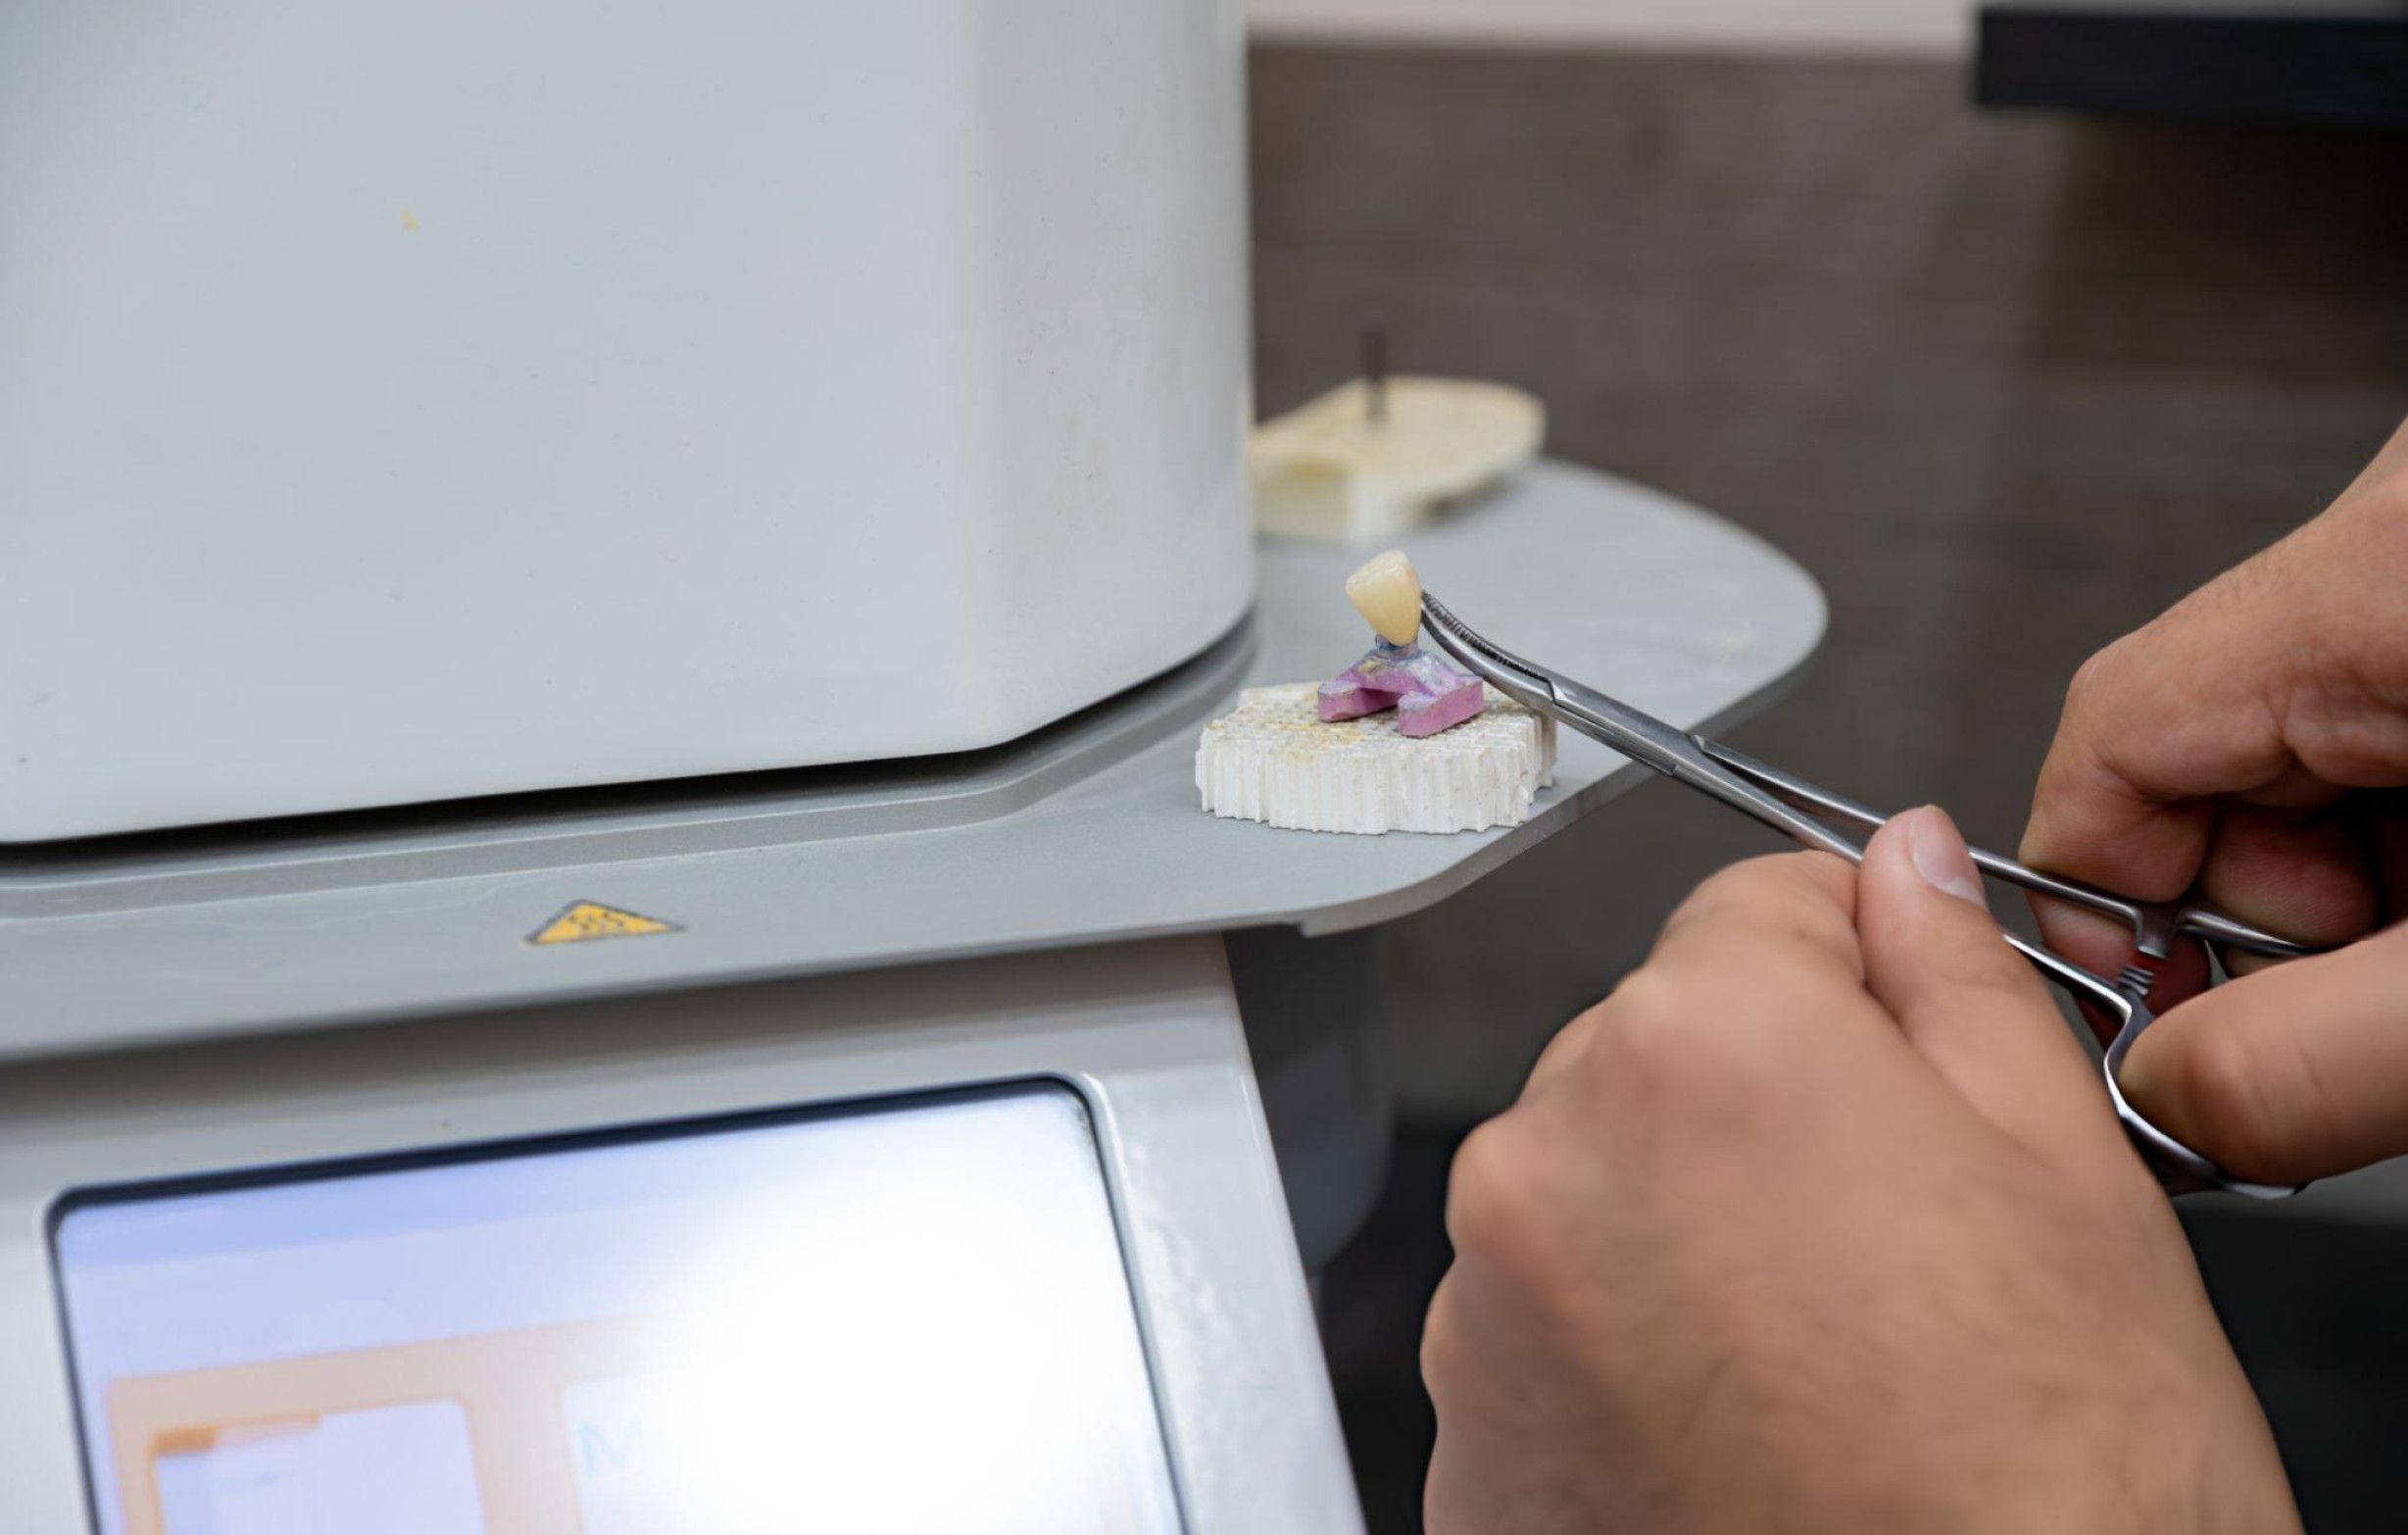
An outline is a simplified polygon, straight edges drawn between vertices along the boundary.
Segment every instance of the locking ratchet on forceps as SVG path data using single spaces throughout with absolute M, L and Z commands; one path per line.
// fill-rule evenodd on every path
M 1426 590 L 1421 607 L 1428 630 L 1451 656 L 1508 696 L 1688 786 L 1751 816 L 1806 845 L 1861 864 L 1864 847 L 1829 822 L 1842 822 L 1868 835 L 1889 817 L 1857 802 L 1832 793 L 1699 735 L 1678 729 L 1609 696 L 1505 651 L 1467 626 Z M 2109 980 L 2003 928 L 2002 938 L 2053 983 L 2106 1013 L 2117 1024 L 2101 1060 L 2105 1082 L 2117 1118 L 2169 1194 L 2217 1190 L 2267 1199 L 2286 1197 L 2298 1188 L 2240 1180 L 2155 1126 L 2127 1101 L 2119 1083 L 2120 1068 L 2133 1044 L 2155 1018 L 2145 1001 L 2155 972 L 2149 964 L 2135 963 Z M 2290 958 L 2318 952 L 2315 948 L 2252 926 L 2196 900 L 2143 903 L 2031 868 L 2018 861 L 1978 848 L 1970 850 L 1976 866 L 1989 875 L 2129 921 L 2142 961 L 2163 962 L 2178 938 L 2193 938 L 2257 954 Z

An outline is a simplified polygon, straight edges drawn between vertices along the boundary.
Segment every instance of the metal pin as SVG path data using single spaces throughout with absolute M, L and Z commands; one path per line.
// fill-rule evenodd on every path
M 1361 333 L 1361 353 L 1362 374 L 1366 382 L 1366 408 L 1368 419 L 1375 423 L 1385 422 L 1388 413 L 1388 333 L 1385 319 L 1375 317 L 1364 323 Z

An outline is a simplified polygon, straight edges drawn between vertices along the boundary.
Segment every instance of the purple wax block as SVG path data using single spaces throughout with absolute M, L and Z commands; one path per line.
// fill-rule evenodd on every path
M 1480 714 L 1485 704 L 1484 687 L 1477 679 L 1465 677 L 1463 684 L 1444 693 L 1411 695 L 1401 701 L 1398 707 L 1399 732 L 1408 737 L 1427 737 L 1465 721 Z
M 1317 716 L 1324 721 L 1338 721 L 1361 717 L 1395 706 L 1398 695 L 1369 687 L 1350 673 L 1320 684 L 1317 694 Z
M 1430 736 L 1477 716 L 1486 704 L 1482 683 L 1442 657 L 1421 651 L 1418 645 L 1398 646 L 1377 638 L 1373 650 L 1338 677 L 1320 685 L 1316 696 L 1319 718 L 1327 721 L 1354 718 L 1395 706 L 1401 733 L 1410 737 Z

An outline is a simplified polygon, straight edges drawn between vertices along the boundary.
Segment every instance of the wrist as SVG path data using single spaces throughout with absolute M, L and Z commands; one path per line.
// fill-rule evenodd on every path
M 2303 1528 L 2273 1437 L 2256 1401 L 2242 1381 L 2236 1389 L 2240 1400 L 2223 1413 L 2224 1420 L 2187 1437 L 2166 1463 L 2177 1483 L 2162 1490 L 2163 1529 L 2214 1535 L 2294 1535 Z M 2180 1399 L 2169 1399 L 2169 1409 L 2178 1412 L 2187 1411 Z
M 2098 1378 L 2027 1381 L 2023 1411 L 2005 1410 L 1982 1425 L 1988 1451 L 1961 1460 L 1941 1507 L 1898 1521 L 1901 1528 L 1942 1528 L 1990 1535 L 2295 1535 L 2302 1527 L 2269 1428 L 2236 1362 L 2226 1357 L 2170 1362 L 2176 1368 L 2156 1370 L 2134 1359 L 2091 1362 L 2096 1370 L 2116 1369 L 2115 1390 Z
M 2019 1530 L 2151 1532 L 2155 1535 L 2295 1535 L 2302 1527 L 2271 1431 L 2236 1362 L 2210 1368 L 2204 1381 L 2195 1370 L 2171 1375 L 2162 1387 L 2126 1396 L 2148 1404 L 2143 1419 L 2065 1425 L 2081 1440 L 2060 1476 L 2041 1470 L 2038 1479 L 2055 1481 L 2054 1498 L 2044 1495 L 2043 1516 Z

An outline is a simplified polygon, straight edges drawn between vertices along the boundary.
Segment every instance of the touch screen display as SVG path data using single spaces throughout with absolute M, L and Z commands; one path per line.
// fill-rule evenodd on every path
M 103 1535 L 785 1535 L 795 1532 L 947 1532 L 952 1535 L 1172 1535 L 1180 1523 L 1140 1333 L 1092 1128 L 1078 1096 L 1052 1083 L 607 1141 L 527 1147 L 406 1166 L 321 1169 L 285 1179 L 73 1200 L 53 1236 L 95 1509 Z

